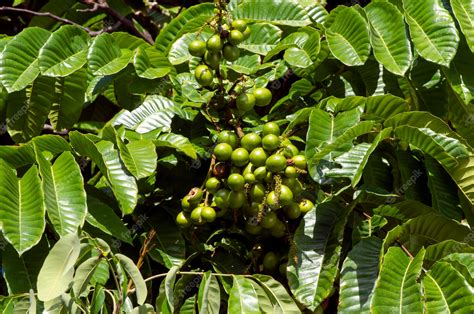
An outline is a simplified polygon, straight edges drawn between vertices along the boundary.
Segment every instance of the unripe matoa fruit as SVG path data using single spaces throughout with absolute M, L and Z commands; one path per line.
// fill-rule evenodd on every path
M 198 57 L 199 57 L 203 56 L 206 51 L 206 44 L 204 41 L 200 40 L 193 40 L 195 41 L 191 42 L 188 48 L 189 51 L 191 55 Z

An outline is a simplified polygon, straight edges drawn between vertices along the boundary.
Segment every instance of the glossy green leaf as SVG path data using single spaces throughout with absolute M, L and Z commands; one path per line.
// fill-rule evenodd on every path
M 458 0 L 451 0 L 450 3 L 455 16 L 460 25 L 462 31 L 466 39 L 471 51 L 474 52 L 474 4 L 472 1 Z
M 458 165 L 448 171 L 463 193 L 470 202 L 470 203 L 474 205 L 474 154 L 471 153 L 470 157 L 460 161 Z
M 403 76 L 410 66 L 412 57 L 410 43 L 405 32 L 403 30 L 405 27 L 403 16 L 397 8 L 397 7 L 389 2 L 376 2 L 370 4 L 364 9 L 370 26 L 370 39 L 374 52 L 375 58 L 389 71 L 397 75 Z
M 120 254 L 115 254 L 114 257 L 118 260 L 125 271 L 134 284 L 138 304 L 141 305 L 145 302 L 147 295 L 147 287 L 145 282 L 139 270 L 133 261 L 128 257 L 124 255 Z
M 370 305 L 372 297 L 372 293 L 378 276 L 378 272 L 382 242 L 379 238 L 373 237 L 362 239 L 359 243 L 355 245 L 349 253 L 342 266 L 340 284 L 340 299 L 338 309 L 338 313 L 370 313 Z
M 97 269 L 99 265 L 100 259 L 97 257 L 91 257 L 78 266 L 74 276 L 72 290 L 74 292 L 74 296 L 79 297 L 86 289 L 89 284 L 92 277 Z
M 181 152 L 193 159 L 197 159 L 197 154 L 196 150 L 192 144 L 190 143 L 189 139 L 179 134 L 169 133 L 165 133 L 167 134 L 160 135 L 154 142 L 157 147 L 166 147 L 175 148 L 176 150 Z
M 39 67 L 43 75 L 48 76 L 66 76 L 80 69 L 86 62 L 87 50 L 88 46 L 89 36 L 85 31 L 75 26 L 69 25 L 64 25 L 52 34 L 39 52 Z
M 402 0 L 406 21 L 409 27 L 411 38 L 414 44 L 415 49 L 424 59 L 441 65 L 448 66 L 456 53 L 456 51 L 459 41 L 458 33 L 453 20 L 448 11 L 443 6 L 440 0 Z
M 410 312 L 419 313 L 423 312 L 423 307 L 421 291 L 421 287 L 418 281 L 422 267 L 423 259 L 425 252 L 423 248 L 414 258 L 410 258 L 400 247 L 391 247 L 384 256 L 379 276 L 377 280 L 371 305 L 371 313 L 403 313 Z
M 383 120 L 387 119 L 398 114 L 408 110 L 408 104 L 406 100 L 402 98 L 389 94 L 379 95 L 368 97 L 365 107 L 365 113 L 371 118 L 377 118 Z
M 265 55 L 274 48 L 275 48 L 279 41 L 282 35 L 282 31 L 278 27 L 271 24 L 265 23 L 256 23 L 248 26 L 251 31 L 249 38 L 248 38 L 240 44 L 239 43 L 239 48 L 243 49 L 256 54 Z
M 253 276 L 261 287 L 263 287 L 264 291 L 267 295 L 270 300 L 274 312 L 279 313 L 285 313 L 290 314 L 295 313 L 301 313 L 298 307 L 283 285 L 279 282 L 270 276 L 259 274 L 254 274 Z M 259 298 L 259 305 L 261 302 L 261 298 Z
M 336 203 L 327 202 L 318 205 L 304 216 L 294 235 L 293 244 L 289 251 L 287 273 L 288 284 L 297 301 L 301 302 L 311 310 L 315 310 L 330 294 L 333 288 L 334 281 L 337 275 L 344 228 L 348 214 L 347 209 L 341 208 Z
M 203 275 L 202 280 L 199 287 L 198 298 L 199 313 L 207 314 L 208 313 L 214 313 L 218 314 L 220 307 L 220 287 L 217 278 L 209 271 Z
M 119 138 L 117 138 L 117 142 L 119 149 L 121 158 L 127 168 L 134 177 L 138 179 L 145 178 L 153 174 L 156 168 L 157 164 L 157 159 L 156 148 L 153 142 L 145 139 L 136 141 L 132 141 L 126 144 Z
M 5 46 L 1 55 L 0 62 L 0 81 L 10 94 L 15 91 L 20 91 L 33 82 L 40 72 L 38 61 L 38 54 L 41 48 L 50 36 L 50 32 L 44 29 L 35 27 L 25 29 L 9 41 Z
M 140 47 L 135 53 L 133 61 L 136 73 L 139 77 L 147 79 L 154 79 L 163 77 L 169 73 L 173 68 L 167 59 L 167 58 L 159 54 L 155 49 L 151 47 L 147 49 Z
M 5 237 L 13 246 L 20 255 L 27 251 L 39 242 L 43 233 L 45 226 L 45 211 L 43 201 L 43 192 L 41 187 L 41 183 L 36 166 L 32 166 L 23 176 L 21 179 L 17 178 L 17 172 L 2 160 L 0 160 L 0 173 L 2 173 L 2 180 L 0 180 L 0 220 L 2 224 L 2 230 Z
M 177 272 L 179 271 L 179 267 L 175 266 L 173 266 L 168 272 L 165 278 L 165 293 L 169 308 L 172 309 L 174 308 L 174 293 L 173 293 Z
M 96 37 L 90 46 L 87 54 L 88 66 L 91 72 L 95 75 L 109 75 L 117 73 L 126 67 L 131 60 L 133 56 L 132 52 L 127 49 L 121 49 L 110 34 L 105 33 Z
M 312 61 L 309 55 L 302 49 L 295 47 L 286 50 L 284 54 L 284 60 L 291 66 L 299 68 L 306 68 L 312 65 Z
M 326 35 L 330 50 L 335 57 L 348 66 L 352 66 L 363 65 L 366 61 L 370 53 L 370 43 L 368 25 L 362 16 L 353 7 L 347 7 L 339 11 L 335 18 L 335 20 L 327 30 L 326 28 Z
M 423 286 L 426 298 L 425 303 L 426 310 L 429 312 L 438 313 L 469 313 L 474 311 L 474 293 L 473 289 L 456 269 L 446 262 L 441 262 L 441 261 L 434 264 L 432 268 L 426 274 L 422 281 Z
M 78 235 L 74 233 L 71 233 L 61 238 L 53 247 L 50 251 L 43 264 L 39 273 L 37 283 L 38 299 L 44 302 L 53 300 L 67 290 L 73 279 L 74 269 L 74 265 L 80 254 L 80 243 Z
M 233 283 L 232 288 L 229 294 L 228 307 L 228 313 L 235 313 L 258 314 L 262 313 L 259 311 L 258 301 L 258 297 L 256 292 L 250 280 L 242 276 L 237 275 L 233 275 Z

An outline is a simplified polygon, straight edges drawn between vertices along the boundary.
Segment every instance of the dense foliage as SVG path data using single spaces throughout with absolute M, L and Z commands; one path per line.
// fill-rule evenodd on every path
M 153 1 L 49 1 L 14 1 L 11 7 L 0 7 L 0 15 L 9 23 L 0 39 L 0 121 L 4 121 L 0 137 L 0 260 L 2 264 L 0 307 L 4 313 L 82 313 L 157 312 L 170 313 L 335 313 L 474 313 L 474 2 L 461 0 L 395 0 L 335 6 L 331 1 L 283 0 L 237 0 L 200 3 L 187 8 Z

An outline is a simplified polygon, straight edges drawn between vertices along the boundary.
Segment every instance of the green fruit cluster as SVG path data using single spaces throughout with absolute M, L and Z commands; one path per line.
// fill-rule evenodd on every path
M 263 233 L 279 238 L 286 234 L 286 221 L 297 219 L 303 214 L 309 211 L 314 206 L 312 202 L 302 196 L 304 188 L 300 178 L 305 175 L 306 163 L 304 155 L 300 154 L 299 149 L 288 139 L 281 140 L 279 126 L 273 122 L 264 124 L 262 133 L 248 133 L 239 139 L 235 133 L 230 131 L 224 131 L 219 134 L 216 145 L 213 152 L 216 162 L 212 170 L 212 175 L 205 183 L 205 191 L 195 187 L 182 200 L 182 209 L 177 218 L 177 223 L 183 227 L 189 226 L 193 223 L 198 225 L 208 222 L 212 222 L 218 217 L 223 217 L 230 208 L 234 214 L 237 212 L 245 224 L 245 229 L 248 233 L 256 235 Z M 206 202 L 202 202 L 203 192 L 207 193 Z
M 214 70 L 218 69 L 222 58 L 230 62 L 236 61 L 240 56 L 240 50 L 237 46 L 250 36 L 250 29 L 244 20 L 235 20 L 231 23 L 231 27 L 225 24 L 221 27 L 223 31 L 214 34 L 205 42 L 201 40 L 195 40 L 189 44 L 188 49 L 190 54 L 193 56 L 202 58 L 203 63 L 197 66 L 194 72 L 196 80 L 201 86 L 208 86 L 212 84 L 215 75 Z

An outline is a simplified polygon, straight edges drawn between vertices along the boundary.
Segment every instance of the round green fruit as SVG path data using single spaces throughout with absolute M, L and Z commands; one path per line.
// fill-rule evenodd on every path
M 297 156 L 293 156 L 293 157 L 291 160 L 294 166 L 300 169 L 306 169 L 307 165 L 305 156 L 303 155 L 295 155 Z
M 261 181 L 265 180 L 267 176 L 267 172 L 266 167 L 262 166 L 261 166 L 256 169 L 255 168 L 254 174 L 257 180 Z
M 287 186 L 282 184 L 280 188 L 280 202 L 282 205 L 286 205 L 290 204 L 293 200 L 293 193 L 291 189 Z
M 270 229 L 274 227 L 278 220 L 277 216 L 273 211 L 269 211 L 262 220 L 261 222 L 261 226 L 266 229 Z
M 204 206 L 201 211 L 201 215 L 202 219 L 206 222 L 213 222 L 216 218 L 216 212 L 213 208 L 209 206 Z
M 200 203 L 203 197 L 203 193 L 202 189 L 198 188 L 199 187 L 194 187 L 187 193 L 188 201 L 191 205 L 195 205 L 199 203 Z
M 242 172 L 242 174 L 245 178 L 245 175 L 249 174 L 253 174 L 254 168 L 255 168 L 253 164 L 252 163 L 248 163 Z
M 283 153 L 287 158 L 291 158 L 299 153 L 299 152 L 298 148 L 294 145 L 293 144 L 289 144 L 287 145 L 286 145 L 283 151 Z
M 222 51 L 224 57 L 227 61 L 232 62 L 236 61 L 240 56 L 240 49 L 237 47 L 229 44 L 225 44 Z
M 258 134 L 254 133 L 249 133 L 245 135 L 244 135 L 241 140 L 241 146 L 249 151 L 251 151 L 256 148 L 260 146 L 262 140 L 260 136 Z
M 272 99 L 272 94 L 270 90 L 266 88 L 256 88 L 255 90 L 254 88 L 253 95 L 254 95 L 256 100 L 255 105 L 259 107 L 263 107 L 269 105 Z
M 237 136 L 234 132 L 230 131 L 221 131 L 223 132 L 219 133 L 217 140 L 217 143 L 226 143 L 230 145 L 231 145 L 232 149 L 233 149 L 237 148 L 239 141 Z
M 262 145 L 265 150 L 270 151 L 276 150 L 279 146 L 280 145 L 280 141 L 277 135 L 271 134 L 267 134 L 269 135 L 265 135 L 262 140 Z
M 237 173 L 230 174 L 227 180 L 227 184 L 230 189 L 234 191 L 238 191 L 243 190 L 245 184 L 245 180 L 243 176 L 242 175 Z
M 283 155 L 279 154 L 275 154 L 273 155 L 272 155 L 266 160 L 265 165 L 268 171 L 275 173 L 279 172 L 284 170 L 287 164 L 287 160 L 286 159 Z
M 247 223 L 245 226 L 245 231 L 252 235 L 259 235 L 261 233 L 262 229 L 262 227 L 258 225 L 250 223 Z
M 229 35 L 228 40 L 231 44 L 235 46 L 239 44 L 245 40 L 244 36 L 242 32 L 236 29 L 233 30 L 232 29 Z
M 276 210 L 282 207 L 281 203 L 278 199 L 274 191 L 272 191 L 267 194 L 267 196 L 266 201 L 268 206 L 273 210 Z
M 266 191 L 266 189 L 264 185 L 260 183 L 257 183 L 251 187 L 249 194 L 250 194 L 250 199 L 255 202 L 260 202 L 264 199 Z
M 284 236 L 286 232 L 286 228 L 284 223 L 279 220 L 275 225 L 270 231 L 271 235 L 276 238 L 280 238 Z
M 202 219 L 201 214 L 203 207 L 201 206 L 197 206 L 191 213 L 191 220 L 197 223 L 202 223 Z
M 190 226 L 192 222 L 190 218 L 187 214 L 182 211 L 177 215 L 176 219 L 176 223 L 181 227 L 185 228 Z
M 237 209 L 242 208 L 245 204 L 246 200 L 246 196 L 244 191 L 240 190 L 241 191 L 231 191 L 229 195 L 229 207 L 232 209 Z
M 214 177 L 212 177 L 207 180 L 205 185 L 206 189 L 209 193 L 213 194 L 218 191 L 221 185 L 220 181 L 216 178 Z
M 244 213 L 247 217 L 256 216 L 260 211 L 263 207 L 263 205 L 257 202 L 253 202 L 249 205 L 244 206 Z
M 249 155 L 248 151 L 244 148 L 237 148 L 232 152 L 231 157 L 232 164 L 238 167 L 242 167 L 246 165 L 249 161 Z
M 195 206 L 195 204 L 192 205 L 189 201 L 189 197 L 187 194 L 186 196 L 182 198 L 181 202 L 181 206 L 184 212 L 190 212 Z
M 310 211 L 314 206 L 314 205 L 311 201 L 307 199 L 304 199 L 300 201 L 299 205 L 300 211 L 304 214 Z
M 257 147 L 252 150 L 249 156 L 249 159 L 251 163 L 257 167 L 259 167 L 264 166 L 266 161 L 268 157 L 267 153 L 265 151 L 262 147 Z
M 230 159 L 233 152 L 232 146 L 226 143 L 220 143 L 216 145 L 214 149 L 214 156 L 215 154 L 217 160 L 220 161 L 225 161 Z
M 284 207 L 284 211 L 285 215 L 288 219 L 296 219 L 300 217 L 301 213 L 301 211 L 298 203 L 294 202 L 293 202 L 288 205 Z
M 277 136 L 281 135 L 280 134 L 280 129 L 277 123 L 273 122 L 267 122 L 263 127 L 263 135 L 273 134 Z
M 209 68 L 208 66 L 204 65 L 200 65 L 195 68 L 195 78 L 198 83 L 203 86 L 208 86 L 213 82 L 214 76 L 213 72 Z
M 207 51 L 204 56 L 204 60 L 207 65 L 213 69 L 217 69 L 219 65 L 220 61 L 221 58 L 220 53 L 216 53 Z
M 253 94 L 244 93 L 240 95 L 239 95 L 236 100 L 236 105 L 238 110 L 244 112 L 251 110 L 254 107 L 255 103 L 255 98 L 253 95 Z
M 213 199 L 217 207 L 224 210 L 228 208 L 229 206 L 229 201 L 230 191 L 226 189 L 221 189 L 214 193 Z
M 204 55 L 206 51 L 206 44 L 204 41 L 200 40 L 195 40 L 191 42 L 188 48 L 189 52 L 192 56 L 200 57 Z
M 296 168 L 292 166 L 287 166 L 285 169 L 285 176 L 288 178 L 297 178 L 299 175 Z
M 231 25 L 232 25 L 232 29 L 233 28 L 240 31 L 240 32 L 244 32 L 246 30 L 247 26 L 246 22 L 242 20 L 238 19 L 239 20 L 234 20 Z
M 254 184 L 256 181 L 255 175 L 253 173 L 249 173 L 244 175 L 245 182 L 249 184 Z
M 279 263 L 279 259 L 277 255 L 273 252 L 269 252 L 265 254 L 263 261 L 263 266 L 266 271 L 273 272 L 277 267 Z
M 208 39 L 206 45 L 208 51 L 215 52 L 219 52 L 221 51 L 223 47 L 223 43 L 222 40 L 218 34 L 215 34 Z

